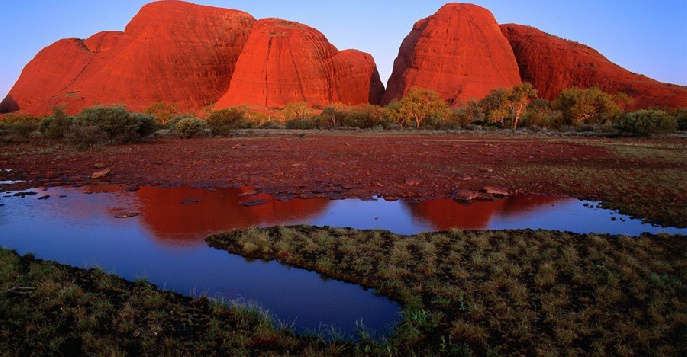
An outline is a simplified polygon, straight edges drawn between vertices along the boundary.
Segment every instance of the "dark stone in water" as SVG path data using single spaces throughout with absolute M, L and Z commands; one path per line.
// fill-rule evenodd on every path
M 18 192 L 13 195 L 15 197 L 19 197 L 23 198 L 26 196 L 30 196 L 39 194 L 37 192 L 27 191 L 23 192 Z
M 195 204 L 201 202 L 201 200 L 193 199 L 188 199 L 181 201 L 181 204 L 186 204 L 184 205 L 191 204 Z
M 36 198 L 39 200 L 46 200 L 50 198 L 52 196 L 48 195 L 45 195 L 40 197 Z
M 123 214 L 118 214 L 113 217 L 117 218 L 130 218 L 139 216 L 139 213 L 121 213 Z
M 240 203 L 241 206 L 245 206 L 249 207 L 262 205 L 267 203 L 270 201 L 267 199 L 258 199 L 256 200 L 251 200 L 245 201 Z

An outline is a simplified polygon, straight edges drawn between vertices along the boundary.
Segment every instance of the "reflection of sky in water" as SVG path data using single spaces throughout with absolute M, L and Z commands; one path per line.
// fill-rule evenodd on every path
M 81 267 L 96 265 L 129 279 L 144 277 L 164 288 L 187 294 L 203 294 L 256 301 L 283 320 L 295 320 L 298 327 L 316 329 L 321 324 L 337 326 L 347 331 L 354 330 L 356 320 L 362 319 L 368 327 L 380 329 L 397 319 L 397 305 L 356 285 L 322 279 L 315 273 L 284 266 L 274 262 L 248 262 L 241 257 L 207 247 L 203 239 L 207 234 L 254 226 L 299 224 L 366 229 L 383 229 L 403 234 L 409 234 L 453 227 L 472 229 L 545 229 L 637 235 L 643 231 L 687 234 L 685 229 L 654 227 L 608 210 L 593 208 L 596 204 L 575 199 L 534 196 L 514 197 L 496 201 L 463 204 L 450 200 L 429 200 L 417 203 L 399 201 L 323 200 L 298 200 L 279 202 L 268 196 L 259 196 L 269 203 L 253 207 L 241 206 L 256 196 L 241 196 L 242 189 L 203 190 L 196 188 L 162 188 L 147 187 L 132 193 L 108 186 L 86 188 L 54 188 L 26 198 L 0 196 L 0 245 L 16 249 L 21 253 L 32 252 L 38 257 Z M 115 219 L 115 214 L 138 212 L 137 218 Z M 36 199 L 46 193 L 52 196 L 46 200 Z M 181 204 L 187 200 L 194 200 L 192 204 Z
M 386 330 L 398 317 L 398 305 L 356 285 L 322 278 L 316 273 L 285 266 L 275 262 L 247 262 L 244 258 L 211 248 L 195 237 L 192 244 L 172 244 L 153 236 L 153 230 L 144 221 L 143 215 L 134 218 L 120 219 L 113 218 L 117 213 L 141 210 L 140 203 L 132 193 L 116 192 L 85 195 L 73 190 L 51 189 L 36 196 L 0 198 L 0 231 L 0 246 L 16 249 L 20 253 L 32 252 L 38 257 L 80 267 L 98 266 L 129 279 L 144 277 L 161 287 L 186 294 L 207 294 L 212 297 L 256 301 L 282 321 L 294 321 L 300 331 L 330 325 L 351 333 L 355 328 L 355 321 L 361 319 L 371 329 Z M 51 194 L 49 200 L 36 200 L 42 194 Z M 66 194 L 67 198 L 56 198 L 60 194 Z M 230 222 L 233 216 L 229 214 L 226 219 Z
M 432 230 L 431 225 L 412 218 L 411 213 L 408 208 L 399 201 L 386 201 L 382 200 L 370 201 L 365 201 L 351 199 L 347 200 L 337 200 L 330 203 L 324 213 L 315 219 L 308 220 L 309 224 L 320 226 L 343 227 L 353 227 L 359 229 L 382 229 L 391 231 L 402 234 L 411 234 L 419 232 Z

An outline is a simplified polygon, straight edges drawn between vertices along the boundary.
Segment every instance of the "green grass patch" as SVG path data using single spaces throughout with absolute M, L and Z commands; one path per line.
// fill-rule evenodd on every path
M 608 235 L 587 235 L 550 231 L 453 231 L 404 236 L 382 231 L 361 231 L 300 226 L 243 230 L 207 237 L 213 247 L 252 258 L 271 260 L 316 271 L 327 276 L 363 285 L 400 302 L 403 307 L 403 319 L 387 342 L 368 341 L 356 347 L 375 355 L 573 355 L 584 354 L 607 355 L 682 355 L 686 354 L 687 317 L 687 241 L 684 236 L 646 235 L 635 237 Z
M 192 298 L 159 289 L 144 280 L 132 282 L 107 274 L 99 269 L 80 269 L 36 259 L 31 255 L 20 256 L 11 250 L 0 249 L 0 356 L 58 355 L 73 356 L 96 355 L 121 356 L 191 356 L 230 355 L 235 356 L 338 355 L 353 351 L 355 347 L 350 342 L 326 341 L 316 336 L 295 336 L 289 326 L 279 325 L 265 312 L 255 305 L 232 302 L 226 304 L 203 297 Z

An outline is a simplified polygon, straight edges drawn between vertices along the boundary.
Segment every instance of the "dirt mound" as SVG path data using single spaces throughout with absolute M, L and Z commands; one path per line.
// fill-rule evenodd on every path
M 387 103 L 395 99 L 399 99 L 413 87 L 417 86 L 436 91 L 440 96 L 450 104 L 458 104 L 474 98 L 481 98 L 488 94 L 491 89 L 501 87 L 510 87 L 521 83 L 517 64 L 511 48 L 501 32 L 495 19 L 489 11 L 481 7 L 468 4 L 446 4 L 435 14 L 417 22 L 400 47 L 398 56 L 394 63 L 394 69 L 382 102 Z
M 101 32 L 85 40 L 63 39 L 43 49 L 26 67 L 5 101 L 8 107 L 13 100 L 15 107 L 31 114 L 47 114 L 54 106 L 65 105 L 68 112 L 76 112 L 84 107 L 96 104 L 124 103 L 130 110 L 140 110 L 156 102 L 175 103 L 185 110 L 199 108 L 216 100 L 228 89 L 236 62 L 255 20 L 251 15 L 240 11 L 201 6 L 177 1 L 166 1 L 146 4 L 127 26 L 124 32 Z
M 340 52 L 317 30 L 302 24 L 279 19 L 262 19 L 254 25 L 245 47 L 238 60 L 235 73 L 228 91 L 216 104 L 216 108 L 220 108 L 243 104 L 258 105 L 268 107 L 282 107 L 291 102 L 306 102 L 313 105 L 325 105 L 336 102 L 348 104 L 377 103 L 384 91 L 374 61 L 370 55 L 354 50 Z
M 519 65 L 522 80 L 533 84 L 541 97 L 551 100 L 556 99 L 563 89 L 577 86 L 582 88 L 597 87 L 608 93 L 624 92 L 635 99 L 632 108 L 657 107 L 673 108 L 687 106 L 687 88 L 659 82 L 645 76 L 633 73 L 611 62 L 598 52 L 587 46 L 551 35 L 529 26 L 508 24 L 501 26 L 502 32 L 511 44 Z

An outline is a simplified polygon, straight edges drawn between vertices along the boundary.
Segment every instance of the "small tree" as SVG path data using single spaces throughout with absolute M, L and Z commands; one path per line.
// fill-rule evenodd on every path
M 479 101 L 479 105 L 483 110 L 487 121 L 491 123 L 498 123 L 503 125 L 504 120 L 509 114 L 510 109 L 508 97 L 509 97 L 509 90 L 504 88 L 497 88 L 491 90 L 489 95 Z
M 464 127 L 472 122 L 478 121 L 480 122 L 485 119 L 485 115 L 484 111 L 477 101 L 471 101 L 454 111 L 454 116 L 460 125 Z
M 602 91 L 597 87 L 586 89 L 581 89 L 577 87 L 572 87 L 562 91 L 555 103 L 555 107 L 561 110 L 565 124 L 575 125 L 582 124 L 600 124 L 613 121 L 615 117 L 620 115 L 620 108 L 616 103 L 613 96 Z
M 451 111 L 445 101 L 441 99 L 436 92 L 422 88 L 417 87 L 412 89 L 399 101 L 395 103 L 391 103 L 388 108 L 389 114 L 403 127 L 404 123 L 414 122 L 416 129 L 419 129 L 422 123 L 426 121 L 442 121 L 451 115 Z
M 153 116 L 157 122 L 161 124 L 165 124 L 178 115 L 181 111 L 180 107 L 176 104 L 170 104 L 162 102 L 158 102 L 151 105 L 145 109 L 144 113 Z
M 509 111 L 513 124 L 513 130 L 516 130 L 519 121 L 529 102 L 537 98 L 537 90 L 529 83 L 525 82 L 509 90 L 506 98 L 508 103 Z

